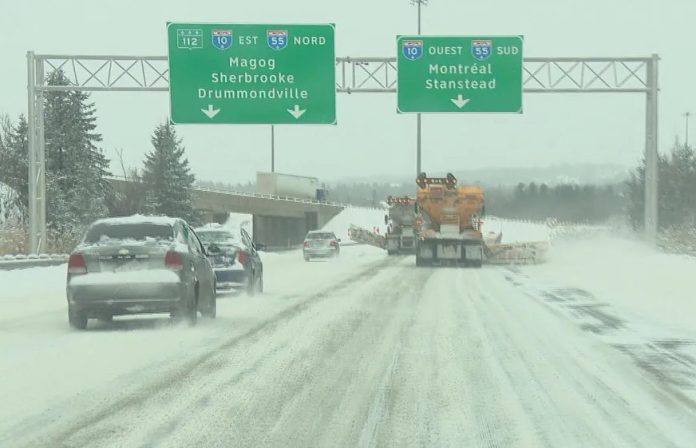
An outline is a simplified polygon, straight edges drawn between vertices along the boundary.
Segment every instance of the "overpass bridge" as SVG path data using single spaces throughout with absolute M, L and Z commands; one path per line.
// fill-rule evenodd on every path
M 254 240 L 270 248 L 283 248 L 292 247 L 302 243 L 307 231 L 321 228 L 332 218 L 342 211 L 347 205 L 343 204 L 282 196 L 234 191 L 222 188 L 213 188 L 194 185 L 193 190 L 193 207 L 203 213 L 205 221 L 222 223 L 226 220 L 229 213 L 252 214 L 253 220 Z M 116 192 L 123 192 L 130 181 L 117 177 L 107 178 Z

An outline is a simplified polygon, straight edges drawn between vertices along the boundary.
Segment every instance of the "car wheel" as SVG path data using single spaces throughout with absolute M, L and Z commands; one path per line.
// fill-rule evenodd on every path
M 209 299 L 208 304 L 204 310 L 201 310 L 201 313 L 204 318 L 212 319 L 216 319 L 216 306 L 217 302 L 216 297 L 216 285 L 214 285 Z
M 198 298 L 197 287 L 191 298 L 179 307 L 176 311 L 172 313 L 172 317 L 175 321 L 179 321 L 183 318 L 189 326 L 195 326 L 197 322 L 198 312 Z
M 258 281 L 258 291 L 260 294 L 263 293 L 264 288 L 263 275 L 263 271 L 261 271 L 261 275 Z
M 70 326 L 74 328 L 79 330 L 83 330 L 87 328 L 88 319 L 86 313 L 83 311 L 74 310 L 69 307 L 69 322 Z
M 197 287 L 194 295 L 193 302 L 194 303 L 190 303 L 188 311 L 186 318 L 187 322 L 190 326 L 195 326 L 197 322 L 198 315 L 199 309 L 199 298 L 198 289 Z
M 305 261 L 308 262 L 310 261 L 310 257 L 305 255 L 304 258 Z
M 247 279 L 247 294 L 250 296 L 254 296 L 256 292 L 256 277 L 252 271 L 248 276 Z

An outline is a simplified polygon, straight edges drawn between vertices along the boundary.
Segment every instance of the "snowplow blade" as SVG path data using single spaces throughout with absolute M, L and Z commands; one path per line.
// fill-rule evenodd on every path
M 505 243 L 493 242 L 484 245 L 485 262 L 489 264 L 534 264 L 543 263 L 546 259 L 547 253 L 550 247 L 548 242 Z
M 354 225 L 350 225 L 348 233 L 351 240 L 357 243 L 362 244 L 366 244 L 374 246 L 385 250 L 386 244 L 386 240 L 384 236 L 380 235 Z

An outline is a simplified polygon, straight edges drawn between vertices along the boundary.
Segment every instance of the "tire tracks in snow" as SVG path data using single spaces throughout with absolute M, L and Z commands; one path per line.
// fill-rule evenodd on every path
M 361 434 L 367 434 L 363 439 L 369 444 L 374 423 L 385 418 L 382 403 L 387 402 L 392 387 L 389 383 L 389 372 L 398 369 L 398 356 L 401 336 L 412 315 L 412 304 L 427 273 L 405 277 L 401 259 L 397 264 L 351 290 L 332 295 L 332 299 L 322 302 L 271 335 L 264 345 L 250 347 L 249 353 L 233 353 L 249 362 L 262 357 L 253 374 L 234 382 L 221 377 L 213 387 L 217 395 L 204 412 L 174 435 L 164 440 L 147 440 L 134 446 L 171 446 L 173 438 L 180 446 L 357 446 Z M 278 349 L 278 344 L 284 344 L 291 341 L 286 349 Z M 199 427 L 207 423 L 206 433 L 202 434 Z
M 123 396 L 103 406 L 85 410 L 85 415 L 66 421 L 55 419 L 56 410 L 47 410 L 45 414 L 27 420 L 7 431 L 0 440 L 0 447 L 10 443 L 14 446 L 50 446 L 54 447 L 91 446 L 103 436 L 112 438 L 114 434 L 107 430 L 95 435 L 90 429 L 115 416 L 131 410 L 136 410 L 153 396 L 168 389 L 172 390 L 183 387 L 186 382 L 200 373 L 201 366 L 209 367 L 208 361 L 217 356 L 219 352 L 228 350 L 247 341 L 258 339 L 264 333 L 272 330 L 283 322 L 291 319 L 307 310 L 315 304 L 340 291 L 349 288 L 356 282 L 365 281 L 379 274 L 381 269 L 392 264 L 394 260 L 385 258 L 369 265 L 355 274 L 340 281 L 336 284 L 308 296 L 304 300 L 285 309 L 240 334 L 234 336 L 178 366 L 156 381 L 129 391 Z M 35 434 L 39 427 L 42 433 Z
M 629 331 L 628 323 L 614 316 L 610 306 L 598 303 L 591 293 L 574 288 L 559 288 L 532 293 L 525 287 L 526 276 L 520 272 L 507 269 L 515 274 L 515 279 L 503 271 L 491 271 L 489 275 L 503 277 L 509 284 L 490 282 L 497 287 L 485 293 L 493 307 L 481 308 L 481 312 L 489 314 L 488 321 L 500 320 L 501 325 L 489 326 L 491 334 L 499 333 L 501 344 L 508 344 L 519 351 L 516 363 L 521 363 L 523 367 L 503 370 L 526 402 L 530 394 L 538 396 L 537 401 L 552 410 L 547 417 L 535 406 L 530 408 L 530 415 L 541 429 L 552 422 L 551 447 L 562 442 L 569 446 L 641 446 L 650 448 L 654 446 L 691 446 L 682 442 L 693 437 L 693 413 L 663 400 L 664 393 L 654 388 L 625 359 L 615 359 L 612 344 L 598 344 L 591 339 L 597 338 L 603 343 Z M 573 425 L 568 425 L 568 419 L 558 418 L 564 416 L 572 416 Z
M 590 292 L 581 288 L 553 287 L 549 286 L 542 289 L 526 287 L 525 282 L 530 278 L 518 269 L 507 269 L 511 274 L 505 274 L 505 279 L 517 287 L 527 296 L 544 305 L 561 318 L 570 320 L 582 330 L 593 334 L 603 342 L 629 357 L 635 365 L 651 377 L 659 388 L 696 414 L 696 341 L 672 336 L 656 336 L 650 336 L 637 329 L 634 324 L 619 315 L 610 303 L 602 301 Z

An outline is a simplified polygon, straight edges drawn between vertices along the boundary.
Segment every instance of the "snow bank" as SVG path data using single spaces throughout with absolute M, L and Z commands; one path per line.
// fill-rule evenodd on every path
M 65 290 L 67 269 L 65 265 L 29 268 L 17 270 L 0 271 L 0 306 L 3 310 L 0 314 L 0 327 L 3 322 L 51 310 L 65 310 L 66 304 Z
M 610 226 L 561 223 L 551 223 L 550 225 L 540 221 L 538 222 L 507 219 L 489 216 L 484 220 L 483 231 L 484 236 L 490 232 L 497 233 L 503 232 L 502 243 L 527 242 L 538 242 L 542 241 L 551 242 L 556 242 L 561 240 L 595 238 L 597 235 L 624 234 L 629 234 L 624 231 L 613 230 Z
M 377 227 L 381 235 L 386 233 L 386 226 L 384 223 L 384 217 L 388 212 L 384 210 L 356 207 L 347 207 L 324 226 L 322 230 L 334 232 L 344 242 L 350 241 L 348 234 L 348 229 L 351 224 L 370 230 Z
M 483 230 L 484 235 L 490 232 L 498 233 L 502 233 L 502 243 L 551 241 L 551 230 L 546 224 L 522 221 L 508 220 L 490 216 L 484 219 Z

